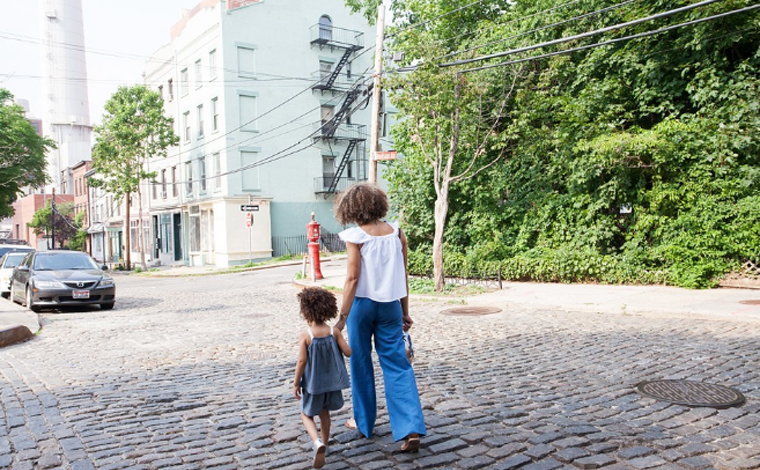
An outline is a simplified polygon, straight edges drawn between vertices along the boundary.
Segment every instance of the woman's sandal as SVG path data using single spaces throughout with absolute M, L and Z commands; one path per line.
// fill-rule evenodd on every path
M 353 430 L 357 430 L 357 426 L 356 423 L 354 419 L 350 419 L 346 421 L 345 426 L 350 429 Z
M 401 448 L 401 452 L 418 452 L 420 445 L 420 440 L 419 435 L 414 434 L 407 437 L 404 443 Z

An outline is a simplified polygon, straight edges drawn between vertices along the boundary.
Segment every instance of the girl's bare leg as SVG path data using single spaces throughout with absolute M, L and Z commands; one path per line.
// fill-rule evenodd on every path
M 330 435 L 331 422 L 330 411 L 325 409 L 320 412 L 320 423 L 322 442 L 327 445 L 329 441 Z
M 316 424 L 313 418 L 306 415 L 302 411 L 301 415 L 303 423 L 312 441 L 316 441 L 319 440 L 319 434 L 317 430 Z

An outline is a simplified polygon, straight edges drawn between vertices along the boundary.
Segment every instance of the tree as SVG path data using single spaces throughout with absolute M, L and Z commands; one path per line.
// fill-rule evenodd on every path
M 397 146 L 410 162 L 422 159 L 432 170 L 432 185 L 435 191 L 434 214 L 434 231 L 432 239 L 433 272 L 436 291 L 442 291 L 444 286 L 444 236 L 449 211 L 450 193 L 452 186 L 473 178 L 496 163 L 508 149 L 500 132 L 506 115 L 507 108 L 519 76 L 519 70 L 502 69 L 499 81 L 481 79 L 489 75 L 463 75 L 457 67 L 442 68 L 437 65 L 448 50 L 445 40 L 458 29 L 417 30 L 404 34 L 405 30 L 412 31 L 413 23 L 394 36 L 394 50 L 403 51 L 408 61 L 413 59 L 420 64 L 413 72 L 398 75 L 387 84 L 393 90 L 392 101 L 399 110 L 399 125 L 396 130 Z M 429 4 L 417 11 L 421 14 L 408 17 L 436 16 L 440 11 Z M 449 2 L 443 1 L 439 7 L 446 8 Z
M 24 187 L 39 187 L 44 185 L 47 180 L 46 170 L 47 164 L 45 156 L 47 151 L 55 148 L 55 144 L 52 140 L 43 138 L 38 135 L 29 121 L 25 118 L 23 108 L 13 103 L 13 95 L 5 89 L 0 89 L 0 219 L 14 214 L 12 206 Z
M 52 243 L 52 248 L 63 248 L 67 242 L 76 236 L 81 226 L 81 216 L 79 225 L 75 223 L 74 202 L 58 203 L 55 204 L 55 210 L 51 205 L 51 200 L 47 200 L 46 205 L 35 212 L 31 222 L 27 225 L 33 228 L 36 235 L 45 235 L 54 233 L 55 238 Z M 77 249 L 81 249 L 70 246 L 68 248 Z
M 141 181 L 155 179 L 155 172 L 148 172 L 146 163 L 150 158 L 165 157 L 168 148 L 177 144 L 179 140 L 173 130 L 172 119 L 164 115 L 162 95 L 142 85 L 128 87 L 121 86 L 105 105 L 105 112 L 102 125 L 95 127 L 96 141 L 93 151 L 93 168 L 99 177 L 91 180 L 92 186 L 101 187 L 113 194 L 117 201 L 126 201 L 125 232 L 126 268 L 131 270 L 130 202 L 133 195 L 137 195 L 140 210 L 139 214 L 138 237 L 143 238 L 142 221 L 142 196 L 140 188 Z M 141 245 L 141 263 L 145 266 L 145 242 Z

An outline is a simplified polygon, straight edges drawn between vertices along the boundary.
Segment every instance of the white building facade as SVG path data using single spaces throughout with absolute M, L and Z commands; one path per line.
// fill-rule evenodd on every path
M 143 228 L 150 229 L 149 263 L 230 266 L 279 255 L 272 242 L 304 235 L 313 211 L 324 232 L 338 232 L 331 210 L 335 193 L 357 181 L 366 180 L 370 114 L 368 105 L 375 32 L 360 15 L 351 15 L 341 0 L 226 0 L 204 0 L 172 27 L 170 43 L 158 50 L 146 64 L 145 82 L 164 96 L 166 115 L 173 117 L 180 144 L 169 150 L 167 158 L 149 160 L 150 170 L 157 173 L 155 181 L 145 183 Z

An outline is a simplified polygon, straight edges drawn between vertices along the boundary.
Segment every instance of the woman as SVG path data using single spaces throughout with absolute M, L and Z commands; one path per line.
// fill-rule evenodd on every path
M 413 324 L 408 308 L 407 251 L 406 239 L 396 223 L 391 224 L 382 220 L 388 212 L 388 199 L 384 192 L 374 185 L 363 183 L 352 186 L 340 196 L 335 205 L 336 220 L 342 225 L 354 224 L 358 226 L 342 231 L 339 236 L 347 243 L 348 265 L 339 322 L 335 326 L 341 330 L 346 325 L 352 354 L 350 364 L 354 420 L 349 420 L 347 426 L 358 429 L 366 438 L 373 434 L 377 411 L 374 374 L 371 355 L 373 339 L 384 378 L 386 401 L 394 441 L 404 440 L 401 450 L 405 452 L 418 451 L 421 435 L 427 434 L 413 369 L 406 355 L 402 336 Z

